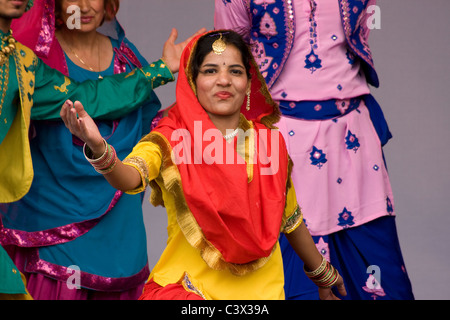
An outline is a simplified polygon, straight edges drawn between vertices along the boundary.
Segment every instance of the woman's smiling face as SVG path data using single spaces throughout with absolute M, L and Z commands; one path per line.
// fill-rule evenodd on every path
M 67 10 L 71 6 L 77 6 L 80 10 L 80 29 L 75 31 L 88 32 L 95 31 L 101 24 L 104 19 L 105 13 L 105 4 L 104 0 L 56 0 L 60 2 L 61 6 L 60 18 L 66 23 L 67 23 L 74 13 L 70 9 L 68 14 Z
M 245 97 L 250 87 L 250 81 L 247 75 L 240 51 L 234 45 L 228 45 L 225 51 L 219 55 L 212 51 L 205 56 L 204 60 L 200 66 L 198 75 L 195 81 L 198 100 L 210 117 L 234 117 L 238 116 Z

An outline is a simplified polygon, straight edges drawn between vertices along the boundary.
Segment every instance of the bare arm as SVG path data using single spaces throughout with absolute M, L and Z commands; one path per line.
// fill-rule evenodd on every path
M 321 263 L 323 258 L 319 251 L 318 251 L 312 238 L 309 232 L 304 223 L 303 223 L 289 234 L 286 234 L 286 237 L 294 250 L 304 263 L 306 269 L 310 271 L 317 269 Z M 319 288 L 319 295 L 321 300 L 334 300 L 339 299 L 332 293 L 331 288 Z M 346 292 L 343 280 L 341 276 L 339 276 L 338 282 L 334 285 L 338 288 L 339 293 L 343 296 L 345 296 Z
M 322 256 L 317 249 L 311 236 L 304 223 L 301 223 L 300 226 L 290 233 L 285 235 L 294 250 L 304 263 L 305 267 L 309 270 L 315 270 L 321 264 L 322 260 Z

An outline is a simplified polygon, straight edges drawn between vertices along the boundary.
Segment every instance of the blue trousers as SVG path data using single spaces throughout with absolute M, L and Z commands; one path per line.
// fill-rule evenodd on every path
M 340 298 L 346 300 L 414 300 L 411 284 L 404 263 L 398 239 L 394 216 L 386 216 L 357 227 L 347 229 L 325 236 L 313 236 L 314 241 L 321 252 L 339 272 L 343 278 L 347 292 L 347 297 L 341 297 L 336 291 L 335 294 Z M 285 279 L 285 288 L 286 300 L 319 300 L 317 287 L 312 281 L 308 279 L 303 271 L 303 263 L 293 250 L 284 235 L 280 236 L 280 244 L 283 256 Z

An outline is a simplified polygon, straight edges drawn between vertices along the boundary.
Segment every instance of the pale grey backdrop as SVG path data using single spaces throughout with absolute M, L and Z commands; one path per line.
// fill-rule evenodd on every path
M 404 257 L 417 299 L 450 299 L 450 251 L 449 247 L 450 239 L 450 173 L 449 166 L 450 128 L 449 124 L 450 78 L 450 31 L 449 24 L 450 0 L 378 0 L 381 11 L 381 30 L 372 30 L 370 42 L 381 83 L 380 88 L 371 90 L 382 107 L 394 137 L 385 148 L 385 153 L 394 193 L 397 215 L 397 226 Z M 213 29 L 214 0 L 122 0 L 118 17 L 129 38 L 150 62 L 160 58 L 163 45 L 173 26 L 179 30 L 179 39 L 184 39 L 202 27 Z M 144 212 L 147 229 L 149 260 L 151 267 L 155 264 L 164 247 L 166 239 L 166 218 L 164 209 L 153 207 L 145 200 Z M 175 83 L 155 89 L 165 107 L 174 101 Z

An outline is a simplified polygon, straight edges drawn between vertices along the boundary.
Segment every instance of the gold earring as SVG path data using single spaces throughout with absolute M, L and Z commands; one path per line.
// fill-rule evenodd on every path
M 250 89 L 247 93 L 247 101 L 246 110 L 249 111 L 250 109 Z

